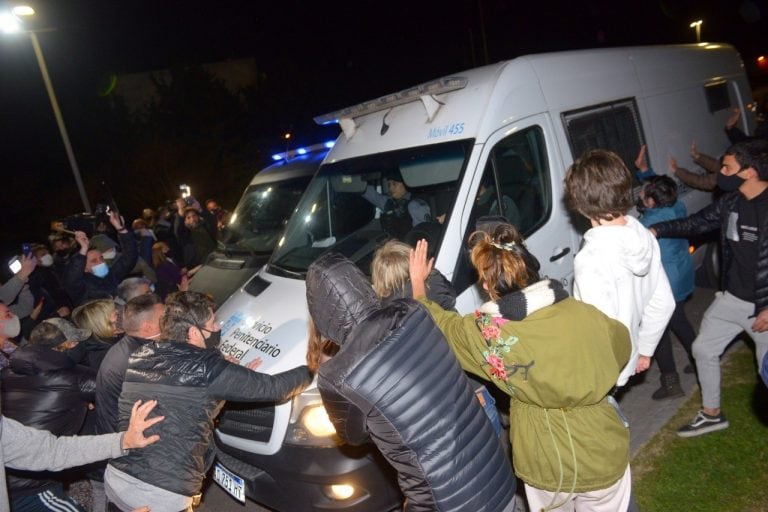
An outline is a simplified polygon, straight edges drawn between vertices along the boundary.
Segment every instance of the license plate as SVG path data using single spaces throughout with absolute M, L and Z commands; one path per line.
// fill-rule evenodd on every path
M 242 503 L 245 503 L 245 495 L 244 480 L 230 471 L 223 467 L 220 463 L 216 463 L 214 470 L 214 481 L 227 492 Z

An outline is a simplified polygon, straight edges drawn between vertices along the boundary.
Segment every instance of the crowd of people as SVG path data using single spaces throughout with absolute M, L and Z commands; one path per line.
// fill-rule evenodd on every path
M 189 511 L 199 500 L 204 478 L 213 461 L 212 436 L 215 418 L 226 401 L 279 402 L 303 391 L 317 373 L 317 385 L 337 434 L 349 444 L 374 443 L 397 472 L 407 511 L 516 511 L 516 477 L 523 481 L 530 511 L 613 511 L 633 509 L 628 425 L 616 398 L 633 377 L 657 361 L 662 375 L 654 400 L 683 395 L 672 351 L 670 331 L 680 340 L 690 358 L 684 372 L 697 372 L 702 391 L 702 410 L 677 433 L 689 438 L 729 427 L 720 403 L 720 356 L 733 337 L 744 330 L 754 341 L 762 377 L 768 374 L 768 141 L 748 138 L 726 149 L 717 169 L 696 184 L 720 191 L 711 205 L 688 217 L 673 179 L 654 174 L 641 147 L 636 164 L 643 183 L 638 202 L 639 220 L 632 216 L 634 177 L 619 156 L 607 150 L 589 150 L 572 164 L 565 177 L 565 202 L 591 225 L 575 258 L 573 296 L 556 280 L 547 279 L 510 217 L 491 215 L 479 219 L 468 241 L 470 258 L 487 301 L 476 312 L 460 315 L 451 283 L 435 269 L 425 239 L 412 246 L 393 239 L 379 248 L 372 262 L 371 278 L 344 256 L 331 252 L 315 260 L 305 276 L 310 318 L 307 364 L 273 376 L 257 372 L 261 359 L 244 364 L 218 351 L 220 334 L 210 297 L 188 290 L 189 278 L 215 248 L 224 221 L 213 200 L 206 209 L 192 198 L 179 198 L 172 209 L 147 210 L 128 227 L 117 211 L 107 213 L 110 230 L 66 232 L 66 227 L 19 256 L 18 272 L 0 288 L 0 357 L 3 415 L 0 434 L 7 487 L 0 490 L 0 509 L 19 511 L 84 511 L 63 487 L 73 474 L 46 472 L 89 463 L 75 475 L 91 481 L 94 511 Z M 723 288 L 705 314 L 698 335 L 685 315 L 684 304 L 694 289 L 693 266 L 685 238 L 719 229 L 721 233 Z M 366 192 L 384 211 L 399 209 L 418 222 L 419 206 L 395 178 L 388 199 Z M 509 451 L 493 396 L 496 392 L 509 396 Z M 712 165 L 693 144 L 691 157 Z M 675 160 L 670 159 L 670 170 L 684 180 Z

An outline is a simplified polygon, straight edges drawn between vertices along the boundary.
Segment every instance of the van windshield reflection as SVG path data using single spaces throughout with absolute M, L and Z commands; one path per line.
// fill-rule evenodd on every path
M 289 221 L 284 235 L 278 242 L 270 263 L 270 271 L 291 277 L 301 276 L 315 259 L 328 252 L 338 252 L 350 258 L 368 275 L 373 254 L 384 241 L 395 238 L 410 244 L 421 238 L 429 239 L 431 247 L 438 248 L 472 145 L 472 140 L 458 141 L 360 157 L 322 165 Z

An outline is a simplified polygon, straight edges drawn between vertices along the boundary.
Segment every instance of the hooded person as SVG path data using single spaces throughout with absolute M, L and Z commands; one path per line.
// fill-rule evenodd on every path
M 330 253 L 313 262 L 307 273 L 307 301 L 314 328 L 309 338 L 326 338 L 340 347 L 336 356 L 321 364 L 318 375 L 318 387 L 325 406 L 338 434 L 349 444 L 357 445 L 371 440 L 398 473 L 398 483 L 405 497 L 404 511 L 511 511 L 514 507 L 516 483 L 503 448 L 474 394 L 468 381 L 442 335 L 424 309 L 413 300 L 401 299 L 382 306 L 366 277 L 351 261 L 336 253 Z

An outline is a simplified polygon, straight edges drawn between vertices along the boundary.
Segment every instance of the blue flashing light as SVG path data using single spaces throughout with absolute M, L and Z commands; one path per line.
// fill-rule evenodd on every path
M 307 154 L 307 149 L 305 148 L 300 148 L 296 150 L 296 153 L 299 155 L 303 155 Z
M 283 155 L 281 154 L 274 154 L 273 153 L 272 158 L 275 161 L 279 161 L 283 159 Z
M 336 142 L 332 140 L 324 143 L 325 148 L 326 148 L 330 149 L 334 147 L 335 143 Z

